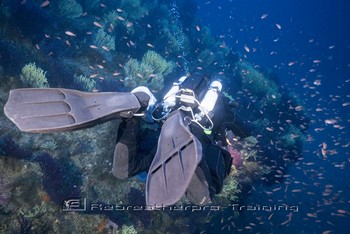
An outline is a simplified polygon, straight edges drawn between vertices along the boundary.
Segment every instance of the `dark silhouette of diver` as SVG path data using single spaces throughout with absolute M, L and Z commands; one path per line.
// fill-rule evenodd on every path
M 231 170 L 232 159 L 229 153 L 220 146 L 226 144 L 226 137 L 234 135 L 241 137 L 249 137 L 249 131 L 244 123 L 235 118 L 230 101 L 221 92 L 222 84 L 218 78 L 211 81 L 209 77 L 198 74 L 194 74 L 188 77 L 181 77 L 170 89 L 165 95 L 162 101 L 158 103 L 147 87 L 139 87 L 130 92 L 112 92 L 88 93 L 75 90 L 57 88 L 31 89 L 19 89 L 11 90 L 8 100 L 4 108 L 5 115 L 14 122 L 21 131 L 44 133 L 51 132 L 70 131 L 89 127 L 114 118 L 123 118 L 119 126 L 114 155 L 112 172 L 115 177 L 125 179 L 144 171 L 148 171 L 146 185 L 146 204 L 151 207 L 172 205 L 179 201 L 184 194 L 195 205 L 205 205 L 210 203 L 215 195 L 222 190 L 224 180 Z M 151 120 L 160 126 L 157 131 L 141 127 L 141 123 L 144 119 L 147 123 Z
M 185 194 L 190 201 L 197 205 L 206 205 L 211 202 L 212 198 L 222 190 L 224 180 L 230 171 L 232 163 L 232 159 L 229 153 L 221 145 L 226 143 L 226 131 L 231 129 L 241 137 L 246 137 L 248 134 L 243 124 L 236 119 L 231 109 L 235 103 L 231 103 L 221 92 L 220 81 L 213 81 L 209 89 L 209 78 L 200 74 L 196 74 L 185 78 L 187 80 L 173 84 L 186 94 L 186 90 L 192 90 L 199 100 L 204 99 L 207 92 L 214 92 L 214 95 L 209 97 L 210 105 L 214 105 L 208 114 L 210 119 L 203 119 L 197 123 L 190 121 L 189 125 L 190 131 L 199 141 L 202 147 L 201 153 L 202 157 L 195 169 L 194 173 L 186 189 Z M 114 176 L 120 179 L 125 179 L 149 170 L 157 150 L 156 142 L 153 142 L 153 148 L 146 150 L 140 145 L 143 141 L 149 142 L 149 139 L 159 135 L 159 131 L 146 129 L 141 129 L 141 125 L 142 117 L 136 116 L 129 118 L 123 118 L 118 130 L 117 142 L 114 153 L 113 167 L 112 172 Z M 143 111 L 148 107 L 150 98 L 154 100 L 152 94 L 142 89 L 136 88 L 133 92 L 139 100 Z M 178 92 L 178 98 L 172 101 L 173 111 L 182 106 L 189 104 L 182 100 Z M 209 120 L 212 122 L 212 128 L 207 132 L 202 126 L 208 124 Z M 190 102 L 191 108 L 195 108 L 191 99 Z M 185 117 L 190 118 L 188 112 Z M 201 102 L 203 105 L 209 104 Z M 162 108 L 165 105 L 163 101 Z M 157 198 L 151 200 L 157 201 Z M 164 205 L 159 203 L 155 205 Z M 165 96 L 169 95 L 170 91 Z

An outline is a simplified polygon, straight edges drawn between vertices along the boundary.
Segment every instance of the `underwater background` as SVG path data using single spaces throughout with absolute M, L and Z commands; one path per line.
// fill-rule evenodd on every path
M 345 0 L 327 1 L 219 0 L 215 1 L 183 0 L 172 1 L 158 0 L 1 0 L 0 5 L 0 202 L 0 233 L 283 233 L 348 233 L 350 226 L 349 120 L 350 94 L 350 55 L 349 51 L 350 29 L 350 4 Z M 121 209 L 130 206 L 144 207 L 145 174 L 121 182 L 111 175 L 113 152 L 120 120 L 115 120 L 87 129 L 72 132 L 45 134 L 22 133 L 4 116 L 3 109 L 11 89 L 27 87 L 60 87 L 92 92 L 127 92 L 140 85 L 147 85 L 159 99 L 180 76 L 197 72 L 219 76 L 224 82 L 223 92 L 239 104 L 235 111 L 238 118 L 247 122 L 253 131 L 253 135 L 234 144 L 232 169 L 223 190 L 206 209 L 191 207 L 185 198 L 173 207 L 157 211 Z M 64 203 L 68 199 L 75 199 L 91 209 L 73 211 L 65 210 Z

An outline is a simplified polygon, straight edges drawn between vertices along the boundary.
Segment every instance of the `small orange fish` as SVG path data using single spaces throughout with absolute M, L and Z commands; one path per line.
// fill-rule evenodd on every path
M 316 80 L 312 83 L 317 86 L 321 85 L 321 80 Z
M 66 34 L 69 36 L 76 37 L 76 34 L 70 31 L 65 31 L 65 35 Z
M 107 51 L 110 51 L 107 46 L 103 45 L 102 48 L 103 49 Z
M 134 42 L 130 40 L 129 42 L 131 46 L 135 46 L 135 43 Z
M 346 210 L 340 209 L 338 210 L 337 211 L 337 212 L 343 214 L 347 214 L 348 212 Z
M 49 5 L 51 3 L 47 0 L 45 1 L 41 4 L 41 7 L 45 7 Z
M 266 19 L 268 16 L 268 14 L 263 14 L 261 17 L 261 19 Z
M 281 187 L 279 187 L 274 189 L 271 191 L 275 192 L 281 189 Z
M 296 111 L 300 111 L 304 108 L 301 106 L 296 106 L 295 109 Z
M 327 145 L 324 141 L 322 144 L 322 148 L 325 149 L 327 149 Z
M 93 22 L 95 26 L 100 27 L 98 28 L 103 28 L 103 27 L 100 23 L 95 21 L 96 22 Z
M 307 213 L 307 215 L 308 217 L 317 218 L 317 215 L 314 213 Z
M 268 220 L 270 220 L 274 214 L 273 212 L 270 216 L 269 214 Z

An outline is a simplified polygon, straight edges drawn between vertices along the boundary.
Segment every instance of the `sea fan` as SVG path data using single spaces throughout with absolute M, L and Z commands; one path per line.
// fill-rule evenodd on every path
M 233 165 L 238 168 L 242 167 L 243 165 L 243 158 L 241 154 L 238 150 L 233 148 L 232 146 L 228 146 L 228 148 L 227 149 L 231 156 L 233 160 L 232 161 Z

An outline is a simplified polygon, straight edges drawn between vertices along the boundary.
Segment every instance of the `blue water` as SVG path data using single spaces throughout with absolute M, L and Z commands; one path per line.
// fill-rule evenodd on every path
M 350 127 L 349 95 L 350 87 L 350 5 L 348 1 L 238 1 L 197 1 L 199 5 L 199 16 L 201 23 L 208 25 L 219 35 L 224 35 L 227 44 L 231 46 L 244 55 L 255 64 L 275 71 L 283 84 L 293 90 L 303 99 L 303 103 L 312 119 L 308 134 L 313 139 L 306 144 L 303 155 L 303 159 L 289 170 L 288 177 L 285 181 L 270 188 L 266 188 L 258 186 L 249 199 L 248 204 L 262 204 L 281 203 L 299 205 L 300 210 L 296 213 L 292 213 L 290 220 L 287 214 L 280 214 L 276 213 L 268 220 L 270 214 L 252 211 L 245 215 L 243 230 L 247 232 L 278 233 L 332 233 L 347 233 L 349 229 L 350 189 L 349 157 Z M 336 151 L 333 155 L 322 156 L 321 151 L 323 141 L 330 149 Z M 336 118 L 343 129 L 325 124 L 325 119 Z M 317 86 L 312 84 L 316 80 L 321 80 L 321 85 Z M 250 53 L 245 50 L 244 45 L 250 48 Z M 301 189 L 301 192 L 292 192 L 296 189 Z M 275 24 L 281 25 L 280 30 Z M 251 48 L 257 48 L 254 53 Z M 315 110 L 320 107 L 322 111 Z

